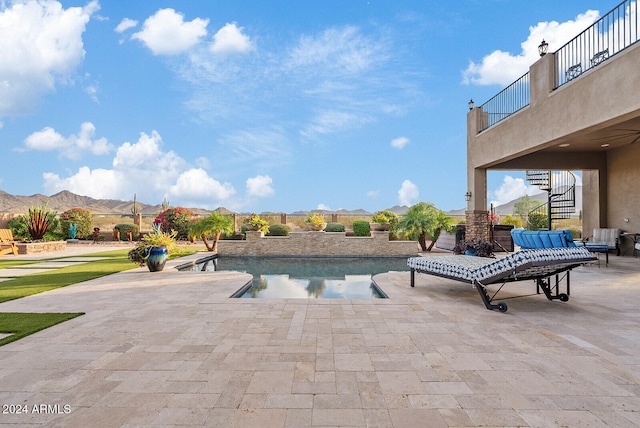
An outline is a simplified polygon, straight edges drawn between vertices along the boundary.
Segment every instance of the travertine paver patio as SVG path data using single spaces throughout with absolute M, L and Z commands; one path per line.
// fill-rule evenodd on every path
M 0 424 L 41 424 L 49 426 L 159 426 L 281 427 L 378 426 L 386 427 L 529 426 L 603 426 L 632 427 L 640 425 L 640 268 L 635 258 L 612 256 L 609 267 L 583 266 L 572 274 L 572 295 L 569 303 L 549 302 L 542 295 L 510 300 L 508 313 L 487 311 L 475 291 L 463 283 L 418 274 L 416 288 L 410 288 L 408 272 L 383 274 L 375 279 L 391 299 L 383 300 L 228 299 L 229 295 L 250 279 L 243 273 L 180 273 L 168 268 L 157 274 L 138 269 L 1 304 L 0 311 L 83 311 L 87 314 L 0 348 L 0 404 L 26 406 L 27 414 L 0 414 Z M 535 290 L 528 282 L 526 286 L 510 284 L 506 292 Z M 48 413 L 33 413 L 33 406 L 49 405 Z

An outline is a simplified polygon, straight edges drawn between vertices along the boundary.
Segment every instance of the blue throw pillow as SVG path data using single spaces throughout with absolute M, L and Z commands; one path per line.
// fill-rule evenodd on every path
M 567 245 L 567 247 L 576 247 L 575 242 L 574 244 L 573 238 L 570 232 L 570 230 L 565 230 L 563 231 L 566 239 Z
M 540 232 L 538 236 L 539 236 L 542 242 L 543 248 L 553 248 L 553 245 L 550 236 L 551 234 L 548 232 Z
M 522 233 L 524 229 L 520 228 L 515 228 L 511 230 L 511 232 L 512 238 L 514 242 L 514 244 L 518 246 L 523 247 L 523 244 Z
M 533 241 L 535 246 L 533 247 L 536 248 L 545 248 L 542 240 L 540 234 L 540 232 L 537 232 L 532 234 Z
M 527 231 L 522 233 L 522 237 L 524 241 L 525 245 L 525 247 L 530 249 L 535 248 L 536 248 L 536 245 L 531 232 Z
M 549 233 L 549 237 L 551 241 L 553 249 L 554 248 L 562 248 L 566 247 L 566 239 L 563 232 L 559 232 L 555 231 Z

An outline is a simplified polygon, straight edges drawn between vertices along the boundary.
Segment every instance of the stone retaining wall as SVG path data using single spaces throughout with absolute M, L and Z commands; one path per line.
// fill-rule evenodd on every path
M 261 231 L 246 231 L 246 240 L 221 240 L 218 244 L 218 252 L 222 255 L 264 255 L 277 256 L 282 255 L 317 256 L 415 256 L 419 251 L 419 244 L 415 241 L 389 241 L 389 231 L 379 232 L 372 231 L 370 237 L 360 237 L 346 236 L 346 233 L 334 232 L 292 232 L 287 236 L 265 236 Z
M 35 242 L 27 243 L 17 242 L 18 252 L 21 255 L 39 254 L 40 253 L 59 251 L 65 251 L 67 242 L 65 241 L 46 241 L 44 242 Z

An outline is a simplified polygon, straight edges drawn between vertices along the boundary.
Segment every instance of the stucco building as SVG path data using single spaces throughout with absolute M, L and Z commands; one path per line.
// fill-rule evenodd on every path
M 488 234 L 487 170 L 576 170 L 582 172 L 583 232 L 587 237 L 595 227 L 619 228 L 628 232 L 640 232 L 640 44 L 638 40 L 639 20 L 635 0 L 622 3 L 559 50 L 541 55 L 526 74 L 482 106 L 470 108 L 467 118 L 467 194 L 469 198 L 466 214 L 467 236 L 487 238 Z

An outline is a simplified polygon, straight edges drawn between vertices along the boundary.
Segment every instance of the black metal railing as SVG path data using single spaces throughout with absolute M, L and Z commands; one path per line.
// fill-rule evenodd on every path
M 530 104 L 530 79 L 528 71 L 527 73 L 511 84 L 481 106 L 483 117 L 483 122 L 481 128 L 483 130 L 506 118 Z
M 589 69 L 595 67 L 635 43 L 639 40 L 640 21 L 637 8 L 638 0 L 625 0 L 577 36 L 555 52 L 556 88 L 560 87 L 583 73 Z M 483 115 L 482 121 L 479 131 L 484 130 L 506 118 L 530 104 L 530 87 L 529 72 L 511 84 L 481 106 Z
M 575 199 L 576 200 L 575 190 L 576 177 L 571 171 L 527 171 L 527 180 L 533 185 L 538 185 L 540 189 L 548 192 L 548 196 L 547 201 L 529 211 L 527 218 L 527 228 L 532 230 L 543 229 L 552 230 L 553 222 L 559 220 L 571 218 L 575 215 L 576 209 Z
M 555 62 L 557 81 L 556 87 L 562 86 L 591 68 L 595 67 L 638 41 L 639 29 L 639 22 L 637 6 L 637 0 L 625 0 L 573 39 L 556 51 L 555 56 Z

